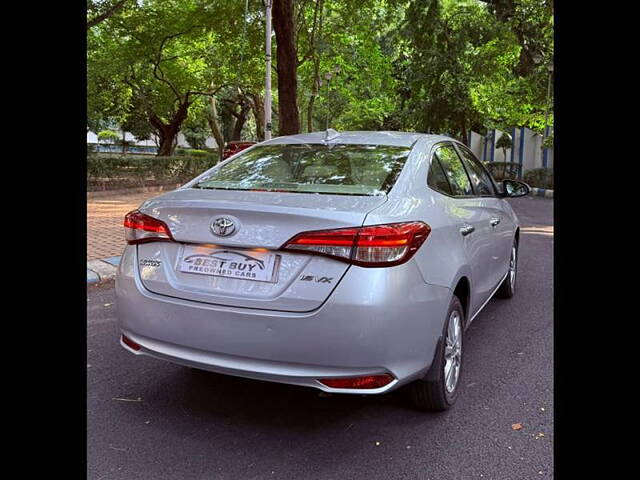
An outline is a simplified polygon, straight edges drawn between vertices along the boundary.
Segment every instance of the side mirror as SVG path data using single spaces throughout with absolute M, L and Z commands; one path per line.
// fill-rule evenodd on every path
M 526 196 L 532 190 L 526 183 L 514 180 L 509 179 L 505 179 L 502 183 L 502 197 L 507 197 L 512 198 Z

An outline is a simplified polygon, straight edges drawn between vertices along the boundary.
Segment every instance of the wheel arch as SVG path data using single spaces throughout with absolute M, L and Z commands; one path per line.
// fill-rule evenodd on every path
M 458 298 L 462 305 L 464 312 L 464 326 L 467 326 L 470 313 L 471 295 L 471 284 L 469 279 L 466 275 L 462 275 L 457 281 L 453 290 L 453 294 Z

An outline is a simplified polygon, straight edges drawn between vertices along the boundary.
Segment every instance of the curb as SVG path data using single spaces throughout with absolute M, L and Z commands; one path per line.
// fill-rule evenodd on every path
M 539 188 L 534 187 L 531 189 L 531 193 L 535 196 L 536 196 L 547 198 L 553 198 L 554 190 Z
M 98 283 L 109 280 L 114 278 L 121 258 L 120 256 L 109 257 L 109 258 L 87 261 L 87 284 Z

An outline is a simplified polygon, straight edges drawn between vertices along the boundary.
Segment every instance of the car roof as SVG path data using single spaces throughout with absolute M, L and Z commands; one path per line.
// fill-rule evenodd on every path
M 330 129 L 325 131 L 277 137 L 263 143 L 271 145 L 276 144 L 293 144 L 297 143 L 314 144 L 334 143 L 343 144 L 356 144 L 381 145 L 411 147 L 419 140 L 423 138 L 430 140 L 433 142 L 446 140 L 450 141 L 455 139 L 442 135 L 428 134 L 412 132 L 378 131 L 348 131 L 340 132 Z

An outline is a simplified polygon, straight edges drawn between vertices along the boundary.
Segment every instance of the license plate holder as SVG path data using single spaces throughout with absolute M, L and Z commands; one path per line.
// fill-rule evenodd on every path
M 266 251 L 243 250 L 226 248 L 216 248 L 186 245 L 184 249 L 177 269 L 183 273 L 227 278 L 270 283 L 277 283 L 277 278 L 281 256 L 272 252 Z

